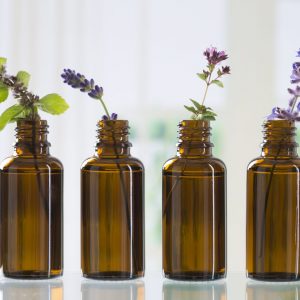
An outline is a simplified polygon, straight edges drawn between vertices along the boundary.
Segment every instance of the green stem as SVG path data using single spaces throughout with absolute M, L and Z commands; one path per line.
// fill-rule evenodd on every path
M 208 89 L 211 83 L 211 79 L 213 71 L 214 71 L 214 66 L 210 73 L 207 81 L 206 82 L 206 87 L 205 91 L 201 105 L 203 106 L 207 95 Z
M 110 120 L 110 115 L 106 106 L 102 98 L 99 98 L 100 101 L 102 105 L 109 120 Z

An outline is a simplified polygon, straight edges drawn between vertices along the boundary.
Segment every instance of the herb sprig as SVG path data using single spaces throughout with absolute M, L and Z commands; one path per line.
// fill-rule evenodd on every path
M 58 115 L 63 113 L 70 107 L 60 95 L 53 93 L 54 94 L 49 94 L 41 98 L 38 96 L 28 91 L 28 86 L 30 79 L 30 74 L 25 71 L 19 71 L 16 76 L 7 74 L 6 67 L 7 58 L 0 57 L 0 103 L 4 102 L 8 98 L 10 91 L 17 102 L 17 103 L 5 110 L 0 117 L 0 131 L 4 129 L 7 124 L 14 122 L 20 119 L 33 120 L 39 120 L 40 118 L 38 111 L 41 110 L 53 115 Z
M 110 115 L 107 107 L 103 99 L 103 88 L 98 85 L 96 85 L 94 79 L 92 79 L 88 80 L 85 76 L 80 73 L 78 73 L 74 70 L 68 69 L 64 69 L 62 74 L 61 75 L 65 83 L 69 85 L 73 88 L 78 89 L 82 92 L 88 93 L 89 96 L 94 99 L 99 100 L 102 105 L 105 112 L 105 115 L 101 116 L 103 120 L 117 120 L 118 115 L 115 112 Z
M 276 107 L 272 108 L 272 113 L 266 118 L 269 120 L 283 119 L 293 121 L 300 121 L 300 102 L 298 102 L 300 95 L 300 62 L 294 62 L 292 66 L 292 73 L 290 77 L 290 83 L 295 85 L 296 84 L 295 88 L 289 88 L 287 89 L 290 95 L 293 97 L 289 100 L 287 109 Z M 296 57 L 300 57 L 300 48 L 297 52 L 297 53 Z
M 185 105 L 184 107 L 189 111 L 193 113 L 191 118 L 195 120 L 214 120 L 217 115 L 213 110 L 213 109 L 204 105 L 207 96 L 208 90 L 211 85 L 216 85 L 222 88 L 225 87 L 220 79 L 222 76 L 230 74 L 230 66 L 223 66 L 217 67 L 220 63 L 228 58 L 228 55 L 223 51 L 218 51 L 216 47 L 212 47 L 206 49 L 203 54 L 207 60 L 207 64 L 206 69 L 204 69 L 202 73 L 197 73 L 198 77 L 205 82 L 206 87 L 204 93 L 201 103 L 193 99 L 189 99 L 193 104 L 193 106 L 189 106 Z

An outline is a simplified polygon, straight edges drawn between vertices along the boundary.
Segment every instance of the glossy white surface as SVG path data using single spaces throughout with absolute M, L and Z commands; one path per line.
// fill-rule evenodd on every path
M 59 279 L 42 281 L 21 281 L 2 278 L 0 285 L 1 296 L 0 299 L 9 300 L 75 300 L 79 299 L 84 300 L 176 300 L 238 300 L 244 299 L 251 300 L 296 300 L 300 299 L 300 282 L 292 283 L 264 283 L 247 280 L 244 274 L 229 274 L 227 279 L 222 281 L 200 283 L 186 282 L 179 282 L 163 279 L 160 273 L 151 272 L 144 279 L 131 281 L 115 282 L 107 282 L 92 280 L 88 280 L 81 277 L 80 274 L 70 273 L 65 274 L 63 278 Z

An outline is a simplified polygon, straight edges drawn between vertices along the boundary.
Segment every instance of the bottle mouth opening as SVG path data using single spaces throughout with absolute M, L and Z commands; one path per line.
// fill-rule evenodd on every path
M 48 128 L 48 125 L 47 120 L 36 120 L 24 119 L 20 119 L 18 120 L 17 121 L 17 126 L 34 126 L 34 125 L 38 127 L 43 127 L 47 126 Z
M 206 120 L 184 120 L 180 121 L 180 122 L 178 126 L 181 127 L 194 127 L 198 128 L 205 127 L 210 127 L 210 121 Z
M 268 128 L 268 127 L 271 128 L 283 128 L 285 127 L 290 128 L 295 127 L 295 121 L 291 120 L 279 119 L 275 119 L 277 120 L 268 120 L 263 123 L 263 127 Z

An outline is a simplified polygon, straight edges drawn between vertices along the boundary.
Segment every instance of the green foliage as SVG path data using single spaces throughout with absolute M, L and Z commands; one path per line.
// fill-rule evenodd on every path
M 10 122 L 24 110 L 24 107 L 18 104 L 15 104 L 7 109 L 1 114 L 0 119 L 0 130 L 1 130 Z
M 4 66 L 6 64 L 7 60 L 6 58 L 2 57 L 0 57 L 0 66 Z
M 30 79 L 30 74 L 25 71 L 19 71 L 16 76 L 8 75 L 5 68 L 6 60 L 5 58 L 0 57 L 0 103 L 5 101 L 8 97 L 10 89 L 17 102 L 18 103 L 5 110 L 0 117 L 0 132 L 9 122 L 15 122 L 20 119 L 27 119 L 34 120 L 39 119 L 38 109 L 51 114 L 56 115 L 64 113 L 69 107 L 69 106 L 63 98 L 57 94 L 49 94 L 39 100 L 39 97 L 28 91 L 28 86 Z
M 206 81 L 208 77 L 208 74 L 206 73 L 197 73 L 197 76 L 202 80 Z
M 25 71 L 20 71 L 16 74 L 18 75 L 16 76 L 18 81 L 22 83 L 25 87 L 29 87 L 28 86 L 30 79 L 30 74 Z
M 9 93 L 9 91 L 7 87 L 3 86 L 0 85 L 0 103 L 4 102 L 8 97 Z
M 69 107 L 69 106 L 66 102 L 60 95 L 56 94 L 49 94 L 42 98 L 38 101 L 38 107 L 42 110 L 46 112 L 54 115 L 58 115 L 64 113 Z
M 184 106 L 187 110 L 193 113 L 192 118 L 192 119 L 197 120 L 210 120 L 208 121 L 214 120 L 217 115 L 217 114 L 213 112 L 213 110 L 209 107 L 207 107 L 198 103 L 198 102 L 192 99 L 189 100 L 193 103 L 194 107 L 192 106 Z
M 223 83 L 219 80 L 214 80 L 210 83 L 215 84 L 222 88 L 224 87 Z

